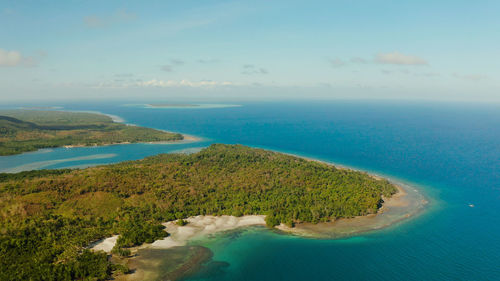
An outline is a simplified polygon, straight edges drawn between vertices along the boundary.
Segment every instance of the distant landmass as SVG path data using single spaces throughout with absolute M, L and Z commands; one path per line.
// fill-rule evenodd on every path
M 122 106 L 133 107 L 135 107 L 155 109 L 205 109 L 222 108 L 226 108 L 239 107 L 242 105 L 232 104 L 219 104 L 197 103 L 170 103 L 166 102 L 168 103 L 160 103 L 138 104 L 126 104 Z
M 58 106 L 30 106 L 26 107 L 21 107 L 18 109 L 35 110 L 49 110 L 62 109 L 62 107 Z
M 81 146 L 88 146 L 125 143 L 170 141 L 184 140 L 184 136 L 180 134 L 113 122 L 111 117 L 104 115 L 91 113 L 35 110 L 0 110 L 0 155 L 10 155 L 37 150 L 43 148 Z
M 215 144 L 197 153 L 189 154 L 163 154 L 139 160 L 78 170 L 42 170 L 0 175 L 0 280 L 29 280 L 35 277 L 41 280 L 105 280 L 117 275 L 130 272 L 126 265 L 111 263 L 105 252 L 95 252 L 87 249 L 91 243 L 105 237 L 119 234 L 112 252 L 114 258 L 130 256 L 129 248 L 169 236 L 161 222 L 177 220 L 179 225 L 187 223 L 182 219 L 199 215 L 230 215 L 238 217 L 249 215 L 265 215 L 265 222 L 270 228 L 284 223 L 290 227 L 305 222 L 316 223 L 377 213 L 383 202 L 383 197 L 390 197 L 397 192 L 397 187 L 384 179 L 376 178 L 361 172 L 337 168 L 333 166 L 288 155 L 239 145 Z M 18 125 L 19 121 L 3 118 Z
M 195 104 L 147 104 L 147 106 L 154 107 L 198 107 L 201 105 Z

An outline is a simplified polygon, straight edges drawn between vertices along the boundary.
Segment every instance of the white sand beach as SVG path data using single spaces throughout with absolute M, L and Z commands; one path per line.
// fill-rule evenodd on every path
M 90 249 L 95 251 L 99 251 L 101 250 L 109 254 L 115 245 L 119 236 L 120 235 L 114 235 L 114 236 L 103 239 L 96 242 L 90 245 Z
M 414 215 L 423 209 L 423 206 L 428 203 L 424 196 L 419 193 L 417 189 L 398 182 L 393 182 L 399 191 L 390 198 L 383 198 L 384 202 L 376 214 L 343 219 L 322 223 L 315 224 L 309 223 L 297 223 L 294 228 L 281 224 L 275 228 L 286 233 L 305 237 L 326 238 L 336 238 L 348 236 L 357 233 L 378 229 L 388 226 Z M 164 223 L 165 229 L 170 235 L 164 239 L 158 240 L 150 244 L 145 244 L 138 248 L 166 249 L 178 246 L 184 246 L 191 240 L 208 236 L 220 232 L 227 231 L 243 227 L 259 225 L 265 226 L 265 215 L 250 215 L 239 217 L 224 215 L 222 216 L 200 215 L 184 219 L 189 223 L 183 226 L 176 225 L 176 221 L 171 221 Z M 117 240 L 114 236 L 103 240 L 98 244 L 94 245 L 91 249 L 112 249 Z M 307 160 L 320 162 L 340 168 L 335 164 L 309 158 L 305 158 Z M 386 178 L 378 175 L 370 174 L 374 178 L 379 179 Z M 353 169 L 346 167 L 339 167 L 342 169 Z
M 158 240 L 151 244 L 150 247 L 157 248 L 170 248 L 176 246 L 183 246 L 190 240 L 198 237 L 210 235 L 219 232 L 226 231 L 248 226 L 257 225 L 265 225 L 265 216 L 261 215 L 251 215 L 239 217 L 223 215 L 225 216 L 198 216 L 187 218 L 188 224 L 184 226 L 179 226 L 173 221 L 165 223 L 166 229 L 165 230 L 171 235 L 161 240 Z
M 158 240 L 150 244 L 145 244 L 141 247 L 148 247 L 160 249 L 166 249 L 178 246 L 182 246 L 186 245 L 188 241 L 194 238 L 201 237 L 221 232 L 254 225 L 265 225 L 265 216 L 261 215 L 251 215 L 239 217 L 223 215 L 225 216 L 196 216 L 185 219 L 189 224 L 182 226 L 177 225 L 175 221 L 170 221 L 163 224 L 166 228 L 165 229 L 170 235 L 164 239 Z M 98 251 L 99 249 L 109 253 L 115 245 L 119 235 L 116 235 L 111 237 L 100 240 L 90 245 L 90 249 Z

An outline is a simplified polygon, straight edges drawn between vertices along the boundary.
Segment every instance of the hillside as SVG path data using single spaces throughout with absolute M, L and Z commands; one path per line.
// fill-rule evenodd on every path
M 82 247 L 95 240 L 116 233 L 121 235 L 114 253 L 127 255 L 126 247 L 153 241 L 166 235 L 158 223 L 198 215 L 240 215 L 261 214 L 267 215 L 266 222 L 271 227 L 280 223 L 293 224 L 303 222 L 321 222 L 335 219 L 376 213 L 382 202 L 382 196 L 390 196 L 396 192 L 396 188 L 386 180 L 377 180 L 364 173 L 336 168 L 328 165 L 274 152 L 237 145 L 223 145 L 217 144 L 191 155 L 167 154 L 150 157 L 141 160 L 78 170 L 54 170 L 36 171 L 0 175 L 0 260 L 7 261 L 4 257 L 9 256 L 9 264 L 0 262 L 0 279 L 8 280 L 12 273 L 26 277 L 42 274 L 49 276 L 59 276 L 55 279 L 76 278 L 75 267 L 81 267 Z M 86 260 L 90 259 L 100 265 L 97 271 L 87 268 L 90 274 L 108 276 L 113 267 L 103 258 L 83 251 Z
M 97 114 L 54 111 L 22 110 L 4 110 L 0 112 L 0 155 L 8 155 L 37 150 L 41 148 L 45 148 L 67 146 L 85 146 L 122 143 L 183 140 L 182 134 L 171 133 L 147 128 L 116 123 L 108 116 Z

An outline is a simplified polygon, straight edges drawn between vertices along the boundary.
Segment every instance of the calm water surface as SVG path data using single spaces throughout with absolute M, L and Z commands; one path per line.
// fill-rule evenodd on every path
M 203 272 L 189 280 L 500 280 L 500 214 L 497 210 L 500 205 L 500 106 L 473 104 L 416 104 L 401 102 L 339 102 L 281 103 L 245 103 L 242 107 L 183 109 L 155 109 L 107 104 L 55 104 L 69 110 L 93 110 L 120 116 L 128 123 L 191 134 L 205 138 L 200 142 L 194 143 L 159 145 L 145 144 L 119 145 L 92 148 L 52 149 L 0 158 L 0 171 L 7 171 L 40 168 L 80 167 L 142 158 L 149 155 L 182 150 L 192 150 L 214 142 L 239 143 L 293 153 L 338 163 L 392 177 L 419 187 L 431 202 L 422 215 L 391 227 L 346 239 L 334 240 L 315 240 L 282 235 L 260 228 L 251 228 L 218 236 L 199 242 L 213 251 L 213 259 Z

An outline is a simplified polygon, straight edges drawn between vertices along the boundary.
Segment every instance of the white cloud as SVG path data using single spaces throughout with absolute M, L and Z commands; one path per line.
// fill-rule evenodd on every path
M 123 10 L 118 10 L 111 15 L 103 17 L 92 15 L 84 17 L 83 21 L 86 26 L 90 28 L 100 28 L 123 22 L 126 22 L 134 20 L 137 18 L 136 14 L 128 12 L 122 9 Z
M 22 66 L 36 66 L 37 62 L 33 57 L 25 57 L 18 51 L 10 51 L 2 49 L 0 49 L 0 66 L 4 66 L 9 67 L 24 65 Z
M 209 64 L 221 62 L 220 61 L 219 59 L 200 59 L 196 61 L 201 64 Z
M 125 83 L 120 83 L 123 81 L 100 82 L 95 88 L 128 88 L 149 87 L 162 88 L 185 87 L 200 88 L 204 87 L 206 88 L 210 87 L 223 86 L 231 86 L 236 84 L 226 81 L 221 82 L 208 80 L 196 81 L 182 80 L 178 81 L 174 80 L 163 80 L 154 79 L 146 81 L 140 81 Z
M 334 58 L 336 59 L 329 59 L 328 61 L 332 67 L 340 67 L 345 65 L 347 63 L 342 60 L 338 58 Z
M 377 54 L 375 58 L 375 62 L 385 64 L 406 65 L 427 65 L 428 63 L 427 61 L 419 57 L 411 55 L 407 55 L 397 52 L 394 52 L 390 53 L 381 53 Z
M 364 64 L 368 63 L 368 60 L 365 59 L 360 57 L 352 57 L 350 60 L 351 63 L 355 63 Z
M 440 74 L 435 72 L 426 72 L 420 73 L 422 72 L 417 72 L 411 71 L 407 69 L 398 69 L 394 70 L 382 69 L 381 72 L 383 74 L 390 75 L 395 74 L 412 75 L 416 77 L 424 77 L 431 78 L 440 76 Z
M 22 61 L 22 56 L 20 52 L 16 51 L 9 51 L 2 49 L 0 49 L 0 66 L 14 66 L 19 65 Z
M 453 73 L 452 76 L 458 79 L 469 81 L 478 81 L 487 79 L 488 77 L 484 75 L 474 74 L 465 74 Z
M 398 52 L 394 52 L 390 53 L 380 53 L 376 55 L 373 59 L 367 59 L 360 57 L 352 57 L 348 60 L 344 60 L 339 58 L 332 59 L 328 59 L 328 61 L 332 67 L 342 67 L 347 65 L 362 64 L 366 64 L 377 63 L 382 64 L 405 65 L 427 65 L 428 63 L 427 61 L 419 57 L 410 55 L 405 55 Z
M 254 66 L 256 65 L 250 64 L 247 64 L 243 65 L 243 70 L 241 73 L 246 75 L 261 74 L 268 74 L 268 72 L 265 68 Z
M 175 67 L 184 65 L 185 63 L 185 61 L 178 59 L 171 59 L 170 62 L 170 64 L 161 65 L 160 67 L 162 71 L 169 72 L 173 72 Z
M 132 73 L 121 73 L 113 75 L 116 77 L 125 78 L 129 78 L 134 77 L 134 74 Z
M 161 70 L 167 72 L 171 72 L 173 71 L 173 67 L 170 65 L 162 65 L 161 68 Z
M 98 28 L 103 27 L 107 25 L 105 20 L 97 16 L 93 15 L 89 16 L 87 16 L 83 18 L 84 23 L 87 27 L 94 28 Z
M 140 82 L 136 83 L 137 86 L 148 87 L 203 87 L 222 86 L 226 86 L 233 85 L 233 83 L 231 82 L 223 81 L 225 82 L 220 82 L 208 80 L 193 82 L 194 81 L 184 80 L 178 81 L 172 80 L 168 80 L 166 81 L 153 79 L 148 81 Z
M 136 13 L 128 12 L 124 9 L 120 9 L 115 12 L 113 16 L 117 21 L 128 21 L 135 20 L 137 17 Z
M 424 72 L 426 73 L 421 73 L 415 74 L 415 76 L 426 77 L 439 77 L 440 75 L 439 73 L 435 72 Z
M 178 59 L 172 59 L 170 60 L 171 64 L 176 65 L 182 65 L 186 63 L 182 60 Z

